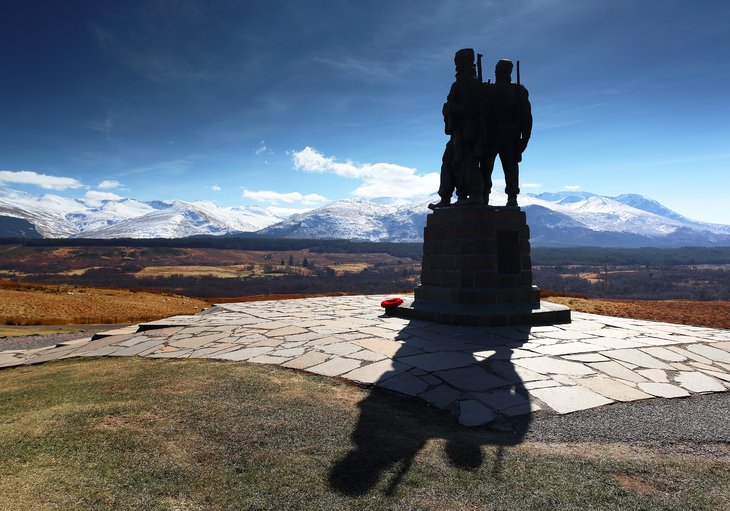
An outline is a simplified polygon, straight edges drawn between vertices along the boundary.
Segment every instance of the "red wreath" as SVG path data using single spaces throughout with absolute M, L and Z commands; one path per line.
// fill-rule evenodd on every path
M 385 300 L 381 302 L 381 307 L 386 308 L 384 309 L 392 308 L 400 306 L 403 302 L 403 299 L 399 298 L 395 297 L 397 298 L 390 298 Z

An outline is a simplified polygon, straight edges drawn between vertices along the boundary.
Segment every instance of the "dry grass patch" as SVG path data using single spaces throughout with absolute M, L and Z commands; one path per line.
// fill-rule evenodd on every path
M 547 301 L 568 306 L 574 311 L 603 315 L 699 326 L 730 329 L 730 301 L 707 302 L 683 300 L 630 300 L 575 297 L 550 296 L 542 298 Z
M 107 323 L 130 323 L 154 320 L 180 314 L 194 314 L 208 307 L 209 303 L 198 299 L 169 294 L 127 290 L 58 285 L 27 285 L 12 283 L 1 283 L 0 288 L 0 302 L 3 306 L 0 312 L 0 324 L 13 325 L 45 325 Z
M 640 478 L 626 474 L 616 474 L 614 478 L 622 487 L 639 493 L 645 495 L 653 495 L 657 490 L 656 485 L 650 482 L 645 481 Z
M 169 277 L 175 275 L 180 275 L 190 277 L 210 276 L 218 278 L 232 278 L 251 277 L 257 273 L 253 270 L 249 270 L 247 265 L 217 266 L 185 265 L 177 266 L 149 266 L 134 274 L 137 277 Z

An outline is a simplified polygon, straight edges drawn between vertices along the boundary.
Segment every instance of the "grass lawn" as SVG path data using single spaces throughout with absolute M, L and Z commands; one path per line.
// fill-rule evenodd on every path
M 74 359 L 34 366 L 0 370 L 0 509 L 399 509 L 548 509 L 728 509 L 730 498 L 730 462 L 636 449 L 621 445 L 515 443 L 511 434 L 458 427 L 451 418 L 411 399 L 350 386 L 336 380 L 266 366 L 198 360 L 171 361 L 136 358 Z

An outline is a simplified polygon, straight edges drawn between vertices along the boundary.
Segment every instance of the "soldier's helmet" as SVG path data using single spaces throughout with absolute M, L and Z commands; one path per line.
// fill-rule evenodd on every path
M 474 69 L 474 50 L 471 48 L 459 49 L 455 54 L 454 60 L 455 64 L 457 70 L 464 70 L 468 71 Z
M 509 80 L 513 69 L 513 65 L 510 59 L 502 59 L 497 62 L 495 69 L 495 77 L 498 79 L 502 78 Z

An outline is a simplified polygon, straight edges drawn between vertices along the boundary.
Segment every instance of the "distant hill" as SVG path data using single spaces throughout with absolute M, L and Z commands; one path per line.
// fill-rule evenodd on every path
M 644 247 L 730 246 L 730 226 L 693 221 L 671 211 L 657 202 L 638 195 L 624 195 L 617 197 L 605 197 L 586 192 L 559 192 L 520 196 L 520 204 L 527 215 L 533 246 L 597 246 L 621 248 Z M 409 205 L 391 205 L 358 199 L 347 199 L 334 202 L 308 212 L 292 216 L 278 223 L 260 230 L 260 234 L 282 237 L 305 238 L 341 238 L 375 241 L 422 241 L 423 229 L 430 211 L 427 207 L 429 200 Z M 493 192 L 491 197 L 495 205 L 505 205 L 507 196 Z
M 389 242 L 421 242 L 429 210 L 426 205 L 437 197 L 407 203 L 378 199 L 372 201 L 358 198 L 335 201 L 304 213 L 282 218 L 263 208 L 252 206 L 222 208 L 208 201 L 140 201 L 130 198 L 107 200 L 70 199 L 51 194 L 36 195 L 0 187 L 0 215 L 24 219 L 35 227 L 36 231 L 46 238 L 179 238 L 200 235 L 223 235 L 251 233 L 274 237 Z M 627 194 L 611 197 L 585 192 L 567 191 L 520 195 L 519 201 L 528 218 L 533 246 L 594 246 L 624 248 L 639 247 L 730 246 L 730 226 L 694 221 L 672 211 L 656 201 L 636 194 Z M 490 199 L 498 206 L 506 203 L 505 195 L 494 190 Z

